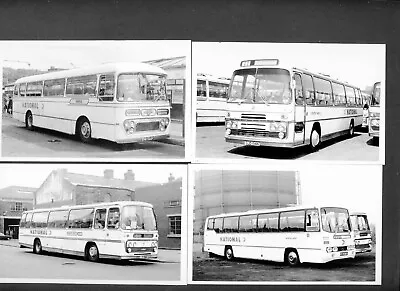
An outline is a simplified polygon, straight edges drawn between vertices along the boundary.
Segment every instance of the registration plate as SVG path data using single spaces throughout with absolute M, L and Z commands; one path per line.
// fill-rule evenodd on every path
M 134 246 L 137 247 L 148 247 L 150 246 L 150 242 L 144 241 L 138 241 L 134 243 Z
M 348 254 L 348 252 L 340 252 L 340 256 L 347 256 Z
M 249 141 L 245 141 L 244 143 L 245 145 L 256 146 L 260 146 L 260 142 Z
M 142 141 L 150 141 L 154 139 L 154 137 L 144 137 L 143 136 Z

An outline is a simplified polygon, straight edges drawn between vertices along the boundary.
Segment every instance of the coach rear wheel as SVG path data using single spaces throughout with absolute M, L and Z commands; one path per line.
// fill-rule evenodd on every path
M 354 136 L 354 126 L 353 122 L 351 122 L 349 128 L 349 135 L 350 137 Z
M 86 253 L 85 255 L 86 259 L 90 261 L 95 262 L 99 260 L 99 252 L 97 247 L 96 244 L 92 243 L 93 244 L 88 245 L 86 249 Z
M 286 250 L 286 255 L 285 260 L 289 266 L 297 266 L 300 262 L 298 254 L 296 250 L 288 250 L 287 252 Z
M 31 112 L 29 111 L 26 115 L 25 122 L 26 128 L 30 130 L 33 130 L 33 116 Z
M 226 247 L 225 250 L 225 258 L 228 260 L 232 260 L 234 257 L 232 248 L 229 246 L 230 247 Z
M 316 151 L 320 145 L 321 139 L 319 131 L 315 128 L 313 128 L 310 137 L 310 146 L 313 151 Z
M 82 118 L 78 120 L 77 128 L 77 132 L 79 137 L 82 142 L 88 143 L 91 139 L 91 126 L 89 120 L 86 118 Z
M 42 247 L 40 239 L 35 239 L 33 247 L 33 252 L 36 254 L 41 254 L 42 252 Z

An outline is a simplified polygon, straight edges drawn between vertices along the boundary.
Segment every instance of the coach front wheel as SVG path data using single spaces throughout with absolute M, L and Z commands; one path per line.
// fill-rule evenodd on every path
M 228 246 L 225 249 L 225 258 L 228 260 L 232 260 L 234 257 L 232 247 Z
M 40 239 L 35 239 L 33 247 L 33 252 L 36 254 L 41 254 L 42 252 L 42 247 Z
M 291 250 L 287 250 L 285 254 L 285 259 L 286 263 L 290 266 L 297 266 L 300 262 L 298 254 L 296 250 L 292 249 Z
M 315 128 L 313 128 L 310 137 L 310 146 L 312 150 L 312 151 L 316 151 L 320 145 L 321 139 L 319 131 Z
M 86 143 L 90 142 L 91 138 L 91 125 L 88 119 L 86 118 L 82 118 L 78 120 L 77 125 L 77 132 L 79 137 L 82 142 Z
M 32 130 L 33 130 L 33 116 L 31 112 L 29 111 L 28 111 L 25 118 L 25 124 L 27 129 Z

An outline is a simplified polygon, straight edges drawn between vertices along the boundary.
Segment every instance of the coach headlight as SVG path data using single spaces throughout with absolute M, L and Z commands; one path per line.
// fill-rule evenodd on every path
M 126 132 L 126 133 L 131 134 L 135 131 L 136 124 L 134 120 L 125 120 L 123 123 L 124 128 Z
M 151 247 L 157 247 L 157 241 L 153 241 L 151 244 Z
M 232 128 L 232 121 L 231 120 L 227 120 L 226 123 L 226 128 Z
M 169 123 L 169 119 L 167 118 L 163 118 L 160 120 L 159 127 L 161 131 L 165 131 L 167 128 Z
M 379 120 L 377 119 L 372 119 L 371 121 L 371 125 L 375 126 L 379 126 Z
M 280 123 L 278 127 L 278 130 L 281 132 L 286 132 L 287 126 L 287 124 L 285 123 Z
M 238 128 L 238 121 L 232 121 L 232 129 L 234 129 Z
M 132 241 L 127 241 L 127 247 L 130 248 L 134 247 L 134 242 Z
M 332 252 L 337 252 L 338 250 L 338 248 L 336 247 L 332 247 Z
M 326 250 L 327 254 L 328 253 L 332 252 L 332 247 L 327 247 Z

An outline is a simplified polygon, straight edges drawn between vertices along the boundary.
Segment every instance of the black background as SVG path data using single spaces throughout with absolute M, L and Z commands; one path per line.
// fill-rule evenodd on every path
M 247 286 L 232 285 L 226 286 L 195 285 L 185 286 L 132 286 L 88 285 L 0 284 L 0 289 L 40 290 L 44 289 L 73 290 L 77 289 L 106 290 L 136 289 L 141 290 L 250 290 L 272 289 L 281 290 L 321 290 L 399 290 L 400 228 L 399 177 L 400 93 L 400 1 L 337 1 L 285 0 L 277 1 L 233 0 L 229 1 L 215 0 L 189 0 L 103 1 L 72 0 L 56 1 L 14 1 L 0 1 L 0 40 L 74 40 L 139 39 L 187 39 L 195 41 L 295 42 L 350 43 L 386 43 L 386 164 L 383 169 L 383 211 L 382 286 L 291 286 L 283 285 L 259 286 L 255 285 Z M 0 262 L 0 268 L 4 268 L 4 262 Z

